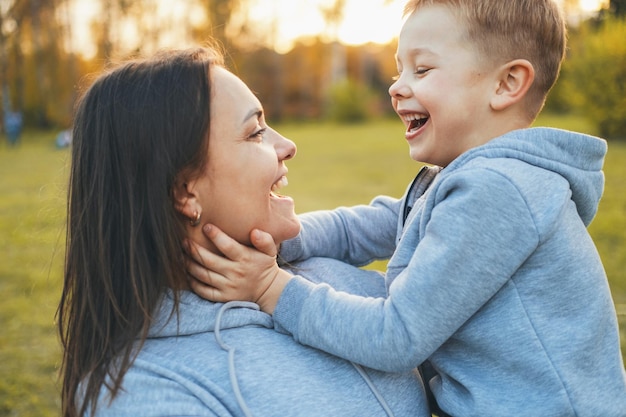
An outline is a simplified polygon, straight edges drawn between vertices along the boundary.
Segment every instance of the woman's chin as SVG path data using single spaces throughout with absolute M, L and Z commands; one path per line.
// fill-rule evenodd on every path
M 281 225 L 280 229 L 274 233 L 271 234 L 276 244 L 280 244 L 284 241 L 294 238 L 300 233 L 301 225 L 298 217 L 294 215 L 294 217 L 290 219 L 286 219 Z
M 286 239 L 284 240 L 292 239 L 296 237 L 300 232 L 301 228 L 301 225 L 299 219 L 296 218 L 296 220 L 292 226 L 292 232 L 290 236 Z

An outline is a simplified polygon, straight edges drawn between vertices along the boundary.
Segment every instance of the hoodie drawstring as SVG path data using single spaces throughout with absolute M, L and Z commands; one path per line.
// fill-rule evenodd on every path
M 250 308 L 258 311 L 260 307 L 256 304 L 251 302 L 239 301 L 232 301 L 224 304 L 218 312 L 214 329 L 215 339 L 222 349 L 228 352 L 228 368 L 231 385 L 237 402 L 243 413 L 247 417 L 253 417 L 241 393 L 237 379 L 234 360 L 235 348 L 232 348 L 224 343 L 221 337 L 220 328 L 222 316 L 225 311 L 231 308 Z
M 220 347 L 224 350 L 228 352 L 228 369 L 230 382 L 237 402 L 243 413 L 247 417 L 253 417 L 241 393 L 237 379 L 234 359 L 235 349 L 227 345 L 223 340 L 220 332 L 221 320 L 224 312 L 232 308 L 248 308 L 259 311 L 259 305 L 251 302 L 237 301 L 226 302 L 219 310 L 216 319 L 214 331 L 215 338 Z M 361 376 L 375 397 L 378 401 L 388 417 L 395 417 L 381 393 L 379 392 L 369 376 L 361 366 L 355 363 L 350 362 Z
M 353 362 L 350 362 L 364 380 L 375 397 L 378 401 L 388 417 L 394 417 L 394 415 L 383 396 L 378 390 L 369 376 L 361 366 Z

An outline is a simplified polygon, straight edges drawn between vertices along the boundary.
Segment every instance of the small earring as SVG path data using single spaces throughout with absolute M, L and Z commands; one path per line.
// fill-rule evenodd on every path
M 191 226 L 194 227 L 198 226 L 200 224 L 200 220 L 201 216 L 200 212 L 196 211 L 195 212 L 195 217 L 189 221 Z

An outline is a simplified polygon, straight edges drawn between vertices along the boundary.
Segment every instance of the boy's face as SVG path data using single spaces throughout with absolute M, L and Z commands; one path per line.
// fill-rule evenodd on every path
M 408 17 L 400 33 L 396 58 L 399 76 L 389 90 L 394 109 L 408 128 L 405 135 L 410 147 L 410 155 L 414 160 L 445 167 L 462 153 L 491 139 L 485 132 L 489 130 L 491 93 L 497 88 L 496 69 L 481 63 L 478 54 L 466 38 L 466 29 L 448 8 L 442 5 L 431 5 L 421 7 Z

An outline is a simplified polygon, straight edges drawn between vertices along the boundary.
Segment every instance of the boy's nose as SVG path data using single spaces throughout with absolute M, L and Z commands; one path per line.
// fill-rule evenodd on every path
M 405 98 L 410 96 L 411 92 L 410 88 L 399 78 L 390 86 L 388 92 L 391 97 L 397 99 Z

